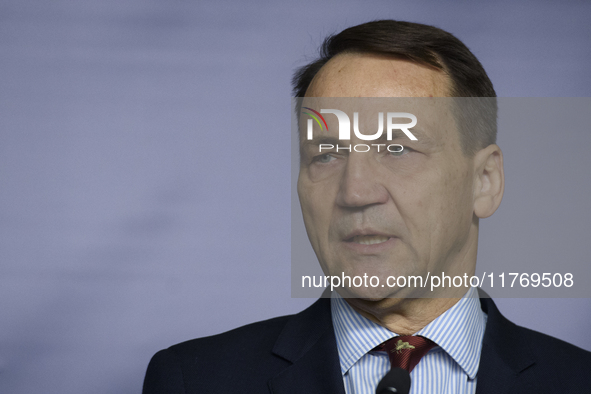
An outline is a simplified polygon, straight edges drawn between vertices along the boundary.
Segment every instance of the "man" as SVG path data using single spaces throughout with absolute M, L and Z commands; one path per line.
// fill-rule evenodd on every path
M 420 276 L 444 272 L 455 275 L 475 273 L 479 219 L 492 215 L 501 203 L 504 185 L 502 152 L 496 144 L 496 103 L 489 99 L 481 106 L 478 100 L 497 96 L 481 64 L 459 40 L 442 30 L 426 25 L 392 21 L 375 21 L 348 29 L 324 41 L 320 59 L 300 69 L 294 78 L 294 92 L 312 112 L 311 104 L 338 102 L 344 97 L 390 98 L 405 97 L 406 114 L 415 113 L 423 126 L 411 130 L 416 139 L 410 139 L 406 133 L 394 132 L 389 143 L 403 147 L 394 151 L 373 149 L 369 152 L 334 148 L 338 143 L 334 118 L 308 136 L 300 130 L 301 158 L 298 192 L 309 239 L 326 275 L 370 275 L 382 280 L 389 276 Z M 559 340 L 516 326 L 504 318 L 490 299 L 475 297 L 475 289 L 460 287 L 428 295 L 424 288 L 411 286 L 381 287 L 344 285 L 330 298 L 322 298 L 299 314 L 252 324 L 220 335 L 186 342 L 157 353 L 150 362 L 144 384 L 144 393 L 262 392 L 279 393 L 372 393 L 389 369 L 400 366 L 410 372 L 412 393 L 458 393 L 591 392 L 591 384 L 584 381 L 591 362 L 591 354 Z M 349 110 L 379 108 L 381 101 L 352 101 Z M 350 146 L 366 142 L 357 133 L 346 143 Z M 474 97 L 463 106 L 448 97 Z M 363 118 L 358 123 L 367 127 L 369 120 Z M 324 143 L 327 150 L 319 151 L 319 143 Z

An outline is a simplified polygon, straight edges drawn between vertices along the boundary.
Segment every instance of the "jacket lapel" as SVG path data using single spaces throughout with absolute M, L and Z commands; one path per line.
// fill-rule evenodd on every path
M 299 393 L 313 394 L 328 393 L 345 393 L 332 321 L 329 298 L 321 298 L 309 308 L 293 317 L 286 325 L 279 337 L 273 350 L 274 354 L 292 363 L 293 364 L 269 381 L 271 392 L 276 394 Z
M 487 324 L 484 336 L 480 363 L 478 373 L 476 394 L 495 394 L 519 392 L 519 379 L 521 374 L 535 362 L 527 340 L 518 326 L 506 319 L 498 310 L 491 298 L 480 298 L 482 310 L 488 314 Z M 487 293 L 481 292 L 481 297 L 488 297 Z

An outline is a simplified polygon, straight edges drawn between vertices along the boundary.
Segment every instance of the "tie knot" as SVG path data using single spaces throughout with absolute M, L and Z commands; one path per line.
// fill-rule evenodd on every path
M 419 336 L 398 336 L 387 341 L 380 345 L 377 349 L 386 351 L 390 360 L 392 369 L 398 367 L 406 370 L 410 373 L 428 351 L 436 345 L 434 342 L 426 338 Z

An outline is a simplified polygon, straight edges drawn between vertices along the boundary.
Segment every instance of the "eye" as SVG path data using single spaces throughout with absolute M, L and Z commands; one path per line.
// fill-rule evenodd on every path
M 328 154 L 323 154 L 321 155 L 316 156 L 313 158 L 313 162 L 316 162 L 325 164 L 335 159 L 332 155 Z
M 411 149 L 405 146 L 399 145 L 398 146 L 394 146 L 390 149 L 388 149 L 388 153 L 389 152 L 391 156 L 398 157 L 402 156 L 408 153 Z

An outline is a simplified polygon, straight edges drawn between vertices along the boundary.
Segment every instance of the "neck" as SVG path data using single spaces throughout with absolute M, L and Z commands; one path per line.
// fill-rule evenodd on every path
M 402 335 L 412 335 L 419 331 L 458 302 L 461 297 L 455 298 L 414 298 L 398 299 L 390 298 L 374 301 L 356 298 L 347 298 L 346 300 L 349 304 L 354 309 L 363 316 L 397 334 Z

